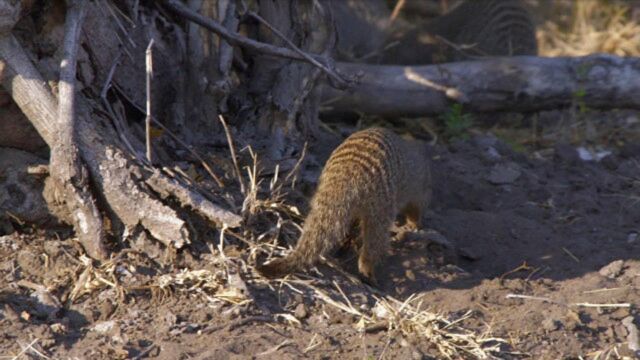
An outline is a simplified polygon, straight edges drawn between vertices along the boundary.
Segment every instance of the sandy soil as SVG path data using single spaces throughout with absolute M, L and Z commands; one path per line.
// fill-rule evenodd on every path
M 25 227 L 19 233 L 0 237 L 0 355 L 22 358 L 82 358 L 235 359 L 256 358 L 369 359 L 380 358 L 413 359 L 444 357 L 433 341 L 438 336 L 451 340 L 456 333 L 481 341 L 476 347 L 497 358 L 559 359 L 564 358 L 634 358 L 628 344 L 640 323 L 637 307 L 640 296 L 640 162 L 640 148 L 631 146 L 598 162 L 581 161 L 572 147 L 557 145 L 553 151 L 540 154 L 522 154 L 492 136 L 478 136 L 446 146 L 438 146 L 433 151 L 434 202 L 426 217 L 426 232 L 396 233 L 378 294 L 327 265 L 284 282 L 260 280 L 246 264 L 256 264 L 243 242 L 229 238 L 225 248 L 226 262 L 216 253 L 218 237 L 203 238 L 188 249 L 167 258 L 162 249 L 145 255 L 133 249 L 122 251 L 111 263 L 94 266 L 81 258 L 78 244 L 63 231 L 56 235 Z M 437 331 L 382 310 L 379 300 L 385 294 L 402 302 L 410 298 L 412 309 L 428 311 L 458 324 Z M 348 253 L 336 259 L 347 272 L 355 270 L 353 258 Z M 482 355 L 470 346 L 452 357 L 476 358 Z M 593 304 L 616 304 L 607 308 Z

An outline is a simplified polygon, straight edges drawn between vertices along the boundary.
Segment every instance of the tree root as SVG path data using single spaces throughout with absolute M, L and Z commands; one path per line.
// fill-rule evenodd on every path
M 64 220 L 71 221 L 87 253 L 97 259 L 104 258 L 104 230 L 98 206 L 129 228 L 140 225 L 164 245 L 180 248 L 189 242 L 189 233 L 185 223 L 172 208 L 166 205 L 144 185 L 141 174 L 145 171 L 140 165 L 134 164 L 119 146 L 119 139 L 103 118 L 92 111 L 92 103 L 78 94 L 76 98 L 75 139 L 73 145 L 77 146 L 76 161 L 70 161 L 73 157 L 67 158 L 70 148 L 58 148 L 58 132 L 60 128 L 60 118 L 57 114 L 57 101 L 39 71 L 35 67 L 22 47 L 10 32 L 6 32 L 0 35 L 0 75 L 3 87 L 11 94 L 12 98 L 55 154 L 61 154 L 56 161 L 56 155 L 52 156 L 51 173 L 61 171 L 69 176 L 71 181 L 54 185 L 58 196 L 48 197 L 49 201 L 64 200 L 69 216 Z M 200 213 L 206 218 L 216 223 L 234 227 L 240 224 L 239 216 L 219 207 L 157 171 L 149 180 L 152 188 L 166 196 L 173 196 Z M 0 15 L 0 23 L 8 21 Z M 49 204 L 59 208 L 60 204 Z M 136 179 L 132 174 L 139 174 Z

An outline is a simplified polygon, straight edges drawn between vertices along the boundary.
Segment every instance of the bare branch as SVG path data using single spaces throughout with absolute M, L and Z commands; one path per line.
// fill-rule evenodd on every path
M 155 191 L 164 196 L 173 196 L 177 198 L 183 206 L 191 207 L 195 211 L 207 219 L 217 224 L 231 228 L 237 227 L 241 224 L 242 218 L 238 215 L 222 208 L 205 199 L 201 194 L 191 190 L 176 180 L 163 175 L 156 169 L 153 174 L 147 181 L 147 182 Z
M 332 70 L 328 68 L 308 54 L 303 51 L 299 48 L 277 29 L 270 24 L 263 18 L 259 15 L 252 11 L 248 11 L 248 15 L 252 17 L 258 21 L 270 30 L 274 34 L 281 39 L 294 51 L 304 58 L 308 62 L 312 64 L 317 67 L 327 75 L 337 82 L 340 88 L 346 88 L 346 81 Z
M 347 84 L 346 80 L 325 65 L 321 65 L 327 60 L 323 57 L 318 55 L 304 53 L 301 49 L 293 50 L 284 48 L 261 42 L 242 36 L 238 33 L 232 32 L 214 20 L 201 15 L 186 6 L 177 0 L 163 0 L 163 3 L 170 9 L 179 15 L 219 35 L 230 44 L 246 48 L 268 55 L 296 60 L 304 61 L 318 67 L 330 77 L 336 81 L 338 86 L 343 86 Z M 283 35 L 273 32 L 279 36 Z
M 86 11 L 85 2 L 81 1 L 69 0 L 65 23 L 65 36 L 63 46 L 63 55 L 60 68 L 58 118 L 57 125 L 58 135 L 52 147 L 50 163 L 52 181 L 61 193 L 63 199 L 57 199 L 60 203 L 65 203 L 71 217 L 77 235 L 82 245 L 90 256 L 97 259 L 106 259 L 107 251 L 104 245 L 105 235 L 101 216 L 89 185 L 89 174 L 80 156 L 76 141 L 76 90 L 76 66 L 81 28 Z

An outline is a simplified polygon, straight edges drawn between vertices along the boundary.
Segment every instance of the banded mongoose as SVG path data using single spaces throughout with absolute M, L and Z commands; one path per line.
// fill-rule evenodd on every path
M 427 23 L 408 31 L 401 29 L 392 35 L 388 41 L 387 49 L 383 52 L 381 63 L 409 65 L 459 61 L 476 57 L 530 55 L 537 55 L 538 50 L 535 25 L 522 0 L 467 0 L 447 13 Z
M 430 168 L 426 144 L 416 140 L 406 140 L 387 129 L 371 128 L 354 133 L 333 151 L 321 174 L 316 192 L 312 199 L 310 211 L 304 223 L 302 235 L 293 251 L 287 256 L 257 267 L 259 272 L 269 278 L 280 277 L 295 271 L 305 269 L 313 265 L 323 256 L 327 255 L 343 242 L 353 224 L 357 223 L 360 230 L 358 241 L 358 268 L 365 281 L 375 285 L 377 281 L 375 273 L 376 267 L 385 259 L 390 239 L 389 230 L 398 212 L 405 216 L 408 225 L 419 228 L 422 212 L 429 204 L 431 196 L 431 181 Z

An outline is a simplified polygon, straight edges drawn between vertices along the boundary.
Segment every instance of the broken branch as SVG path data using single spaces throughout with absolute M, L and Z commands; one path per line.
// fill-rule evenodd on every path
M 347 81 L 333 70 L 324 65 L 326 59 L 318 55 L 305 53 L 294 45 L 279 32 L 269 25 L 268 28 L 278 36 L 284 39 L 289 46 L 293 46 L 293 49 L 284 48 L 261 42 L 242 36 L 239 34 L 231 31 L 212 19 L 205 17 L 189 8 L 177 0 L 164 0 L 163 3 L 170 9 L 177 14 L 217 34 L 232 45 L 242 47 L 268 55 L 296 60 L 304 61 L 316 66 L 331 78 L 335 80 L 338 85 L 344 87 Z M 263 24 L 267 24 L 262 18 L 258 17 Z

